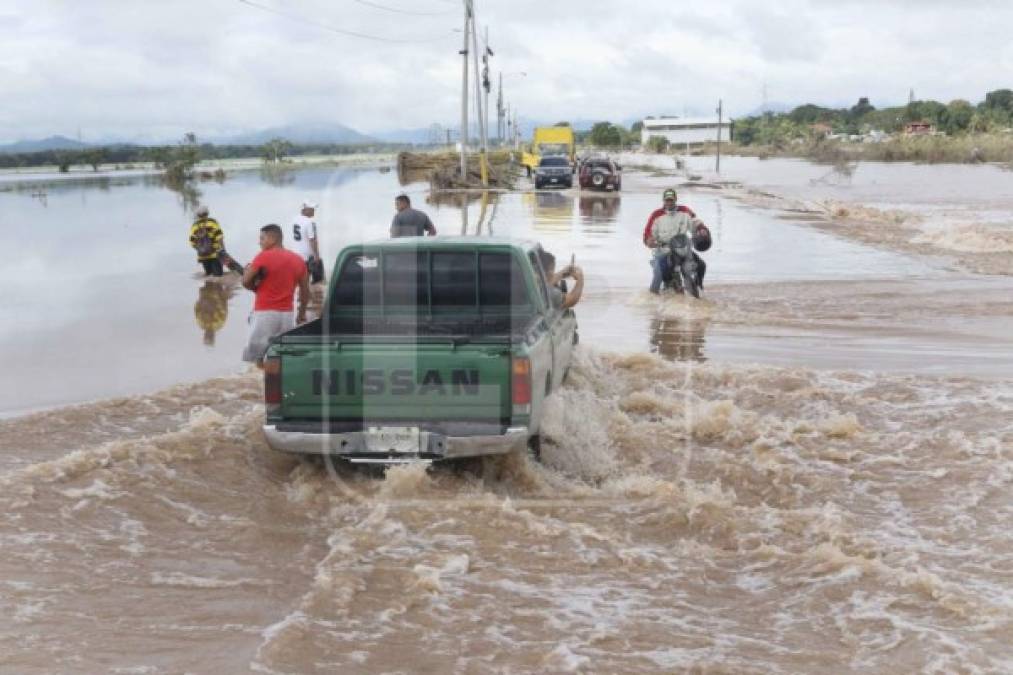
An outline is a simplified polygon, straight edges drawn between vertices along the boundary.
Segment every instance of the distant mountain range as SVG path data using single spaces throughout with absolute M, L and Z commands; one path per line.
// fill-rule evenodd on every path
M 280 138 L 295 144 L 330 143 L 347 145 L 386 143 L 411 144 L 427 144 L 435 141 L 433 127 L 401 129 L 363 133 L 342 124 L 330 123 L 326 124 L 293 124 L 228 134 L 198 136 L 199 140 L 217 145 L 261 145 L 275 138 Z M 23 140 L 7 144 L 0 144 L 0 154 L 26 153 L 56 150 L 77 150 L 91 147 L 124 145 L 147 146 L 173 144 L 179 139 L 158 140 L 136 135 L 131 137 L 111 135 L 103 136 L 93 142 L 83 142 L 61 135 L 55 135 L 43 139 Z M 522 138 L 530 138 L 533 128 L 540 126 L 550 126 L 561 120 L 520 118 L 518 127 Z M 598 120 L 576 118 L 568 120 L 574 129 L 580 131 L 589 130 Z M 765 110 L 778 112 L 791 110 L 794 106 L 780 103 L 768 103 Z M 628 127 L 643 117 L 630 117 L 610 120 Z M 496 120 L 490 119 L 490 137 L 495 138 Z M 452 141 L 456 141 L 457 131 L 455 127 Z M 758 109 L 749 114 L 761 114 Z
M 322 143 L 351 144 L 363 144 L 376 143 L 378 139 L 363 134 L 349 127 L 339 124 L 318 124 L 314 125 L 289 125 L 272 127 L 256 131 L 221 137 L 206 139 L 217 145 L 260 145 L 276 138 L 281 138 L 295 144 Z
M 228 135 L 212 136 L 198 136 L 199 142 L 209 142 L 216 145 L 261 145 L 275 138 L 281 138 L 295 144 L 327 143 L 355 145 L 382 142 L 422 143 L 427 142 L 427 136 L 416 135 L 413 131 L 387 133 L 383 138 L 369 136 L 341 124 L 312 125 L 286 125 Z M 7 144 L 0 144 L 0 154 L 28 153 L 55 150 L 75 150 L 100 146 L 133 145 L 148 146 L 174 144 L 178 139 L 160 141 L 154 140 L 141 141 L 136 137 L 127 139 L 114 136 L 102 137 L 101 141 L 83 142 L 60 135 L 55 135 L 43 139 L 23 140 Z
M 85 143 L 60 135 L 55 135 L 43 139 L 35 140 L 22 140 L 12 143 L 4 145 L 0 145 L 0 153 L 6 153 L 8 154 L 38 152 L 52 150 L 75 150 L 89 147 L 89 144 Z

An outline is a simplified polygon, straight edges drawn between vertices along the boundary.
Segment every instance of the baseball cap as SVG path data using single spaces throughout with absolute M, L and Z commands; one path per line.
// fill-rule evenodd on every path
M 677 199 L 677 194 L 675 190 L 670 188 L 671 189 L 666 189 L 663 193 L 663 199 Z
M 316 209 L 319 205 L 315 202 L 307 200 L 302 201 L 302 208 Z

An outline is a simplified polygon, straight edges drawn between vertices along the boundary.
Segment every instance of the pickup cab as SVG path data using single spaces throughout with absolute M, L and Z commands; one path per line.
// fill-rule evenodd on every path
M 536 242 L 470 237 L 435 237 L 385 240 L 348 246 L 337 258 L 320 318 L 278 336 L 269 349 L 264 362 L 266 419 L 263 428 L 268 444 L 277 451 L 330 455 L 358 463 L 388 464 L 455 459 L 530 449 L 537 453 L 546 398 L 563 382 L 577 338 L 577 320 L 572 309 L 561 309 L 561 294 L 548 287 Z

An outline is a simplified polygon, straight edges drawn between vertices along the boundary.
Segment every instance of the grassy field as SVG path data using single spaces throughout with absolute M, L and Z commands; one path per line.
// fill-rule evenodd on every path
M 739 155 L 766 157 L 774 156 L 807 158 L 822 162 L 857 161 L 906 161 L 928 163 L 973 163 L 986 162 L 1003 163 L 1013 165 L 1013 133 L 967 135 L 954 137 L 942 136 L 901 136 L 879 143 L 858 143 L 835 141 L 826 141 L 789 144 L 780 147 L 751 145 L 743 146 L 733 143 L 723 145 L 722 152 Z

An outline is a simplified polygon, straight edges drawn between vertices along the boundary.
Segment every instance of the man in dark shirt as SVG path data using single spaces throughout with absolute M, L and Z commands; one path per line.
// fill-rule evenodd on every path
M 433 237 L 437 234 L 436 229 L 428 216 L 421 211 L 411 208 L 410 199 L 405 193 L 396 197 L 395 201 L 396 213 L 391 224 L 390 233 L 391 238 L 422 236 L 426 234 Z

